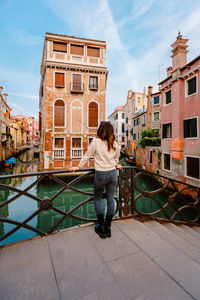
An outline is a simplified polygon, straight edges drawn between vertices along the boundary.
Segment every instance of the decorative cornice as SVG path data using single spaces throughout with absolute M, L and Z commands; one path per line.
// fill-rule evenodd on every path
M 46 62 L 46 64 L 45 64 L 47 68 L 52 68 L 66 70 L 79 71 L 86 72 L 90 72 L 104 74 L 108 74 L 108 70 L 106 68 L 90 67 L 92 66 L 88 67 L 75 65 L 68 65 L 58 64 L 54 63 Z

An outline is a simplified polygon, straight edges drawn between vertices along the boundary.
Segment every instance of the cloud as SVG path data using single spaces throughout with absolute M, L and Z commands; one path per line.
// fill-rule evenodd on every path
M 12 102 L 9 102 L 9 106 L 12 107 L 12 110 L 15 109 L 18 111 L 25 113 L 26 113 L 26 110 L 25 110 L 20 106 Z
M 14 42 L 14 43 L 19 45 L 22 47 L 31 47 L 40 45 L 42 41 L 42 37 L 40 36 L 33 35 L 29 33 L 24 29 L 17 29 L 13 30 L 13 28 L 11 29 L 7 29 L 7 31 L 10 37 Z
M 71 30 L 71 32 L 59 32 L 71 35 L 103 40 L 107 41 L 107 65 L 109 72 L 107 90 L 107 111 L 109 115 L 114 109 L 116 105 L 125 105 L 128 88 L 137 91 L 143 91 L 144 86 L 153 85 L 156 90 L 158 82 L 166 77 L 165 69 L 171 64 L 170 52 L 171 48 L 170 45 L 175 41 L 179 28 L 184 36 L 189 35 L 194 37 L 188 42 L 191 49 L 190 53 L 197 53 L 200 48 L 200 36 L 199 32 L 200 22 L 200 6 L 199 1 L 194 1 L 192 7 L 187 0 L 167 1 L 163 0 L 157 1 L 153 0 L 145 1 L 147 0 L 134 1 L 130 10 L 130 2 L 127 10 L 125 10 L 127 2 L 125 0 L 123 5 L 120 1 L 120 7 L 123 7 L 123 13 L 120 17 L 118 10 L 115 17 L 115 13 L 116 5 L 115 1 L 101 0 L 96 1 L 90 0 L 78 0 L 69 2 L 64 0 L 45 0 L 46 4 L 59 19 L 63 21 L 63 30 Z
M 9 95 L 19 97 L 31 99 L 37 99 L 38 101 L 39 97 L 40 96 L 25 94 L 21 93 L 17 93 L 9 92 Z

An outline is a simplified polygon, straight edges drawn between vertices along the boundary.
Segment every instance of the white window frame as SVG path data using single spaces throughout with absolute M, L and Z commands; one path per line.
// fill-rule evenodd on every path
M 162 170 L 166 171 L 167 172 L 171 172 L 171 165 L 172 167 L 171 163 L 172 165 L 172 160 L 171 153 L 167 152 L 163 152 L 162 157 Z M 170 156 L 170 170 L 164 168 L 164 154 L 169 154 Z
M 162 140 L 171 140 L 172 138 L 172 122 L 168 122 L 166 123 L 161 124 L 164 125 L 171 124 L 171 137 L 163 138 L 163 127 L 161 127 L 162 132 L 161 130 L 162 138 Z
M 167 106 L 172 104 L 172 89 L 168 89 L 168 90 L 164 92 L 164 106 Z M 167 104 L 166 103 L 166 93 L 168 92 L 171 91 L 171 102 Z
M 64 159 L 65 161 L 66 157 L 66 144 L 65 137 L 63 136 L 54 136 L 53 139 L 53 160 L 58 159 Z M 55 139 L 57 138 L 61 138 L 65 141 L 63 141 L 63 146 L 64 144 L 63 148 L 56 148 L 55 145 Z M 54 152 L 55 150 L 62 151 L 63 149 L 64 153 L 64 157 L 56 157 L 54 156 Z
M 184 174 L 185 172 L 184 176 L 187 178 L 198 181 L 199 183 L 200 179 L 198 179 L 194 177 L 188 176 L 187 173 L 187 157 L 195 158 L 199 159 L 199 169 L 200 167 L 200 157 L 199 156 L 187 155 L 186 153 L 185 158 L 185 170 Z
M 70 91 L 71 93 L 72 89 L 73 75 L 76 74 L 82 75 L 81 76 L 81 86 L 84 92 L 83 79 L 83 74 L 80 72 L 72 72 L 71 75 Z
M 87 127 L 93 129 L 94 129 L 98 128 L 100 123 L 99 116 L 99 104 L 96 100 L 92 99 L 92 100 L 88 102 L 87 109 Z M 98 106 L 98 126 L 96 127 L 89 127 L 89 104 L 92 102 L 96 102 Z
M 198 126 L 199 128 L 198 120 L 198 116 L 196 116 L 192 117 L 183 119 L 183 121 L 186 120 L 195 119 L 196 117 L 197 121 L 197 137 L 187 137 L 183 139 L 190 140 L 194 140 L 198 139 L 199 135 L 199 131 Z M 183 134 L 184 132 L 184 127 L 183 129 Z
M 66 91 L 67 82 L 66 81 L 66 73 L 63 69 L 62 71 L 58 70 L 55 69 L 53 72 L 53 90 L 63 89 L 61 90 L 64 91 L 62 90 Z M 56 87 L 55 84 L 55 73 L 62 73 L 63 74 L 64 72 L 64 87 Z
M 154 111 L 152 117 L 152 121 L 155 122 L 160 122 L 160 112 L 158 111 Z M 155 118 L 154 114 L 157 113 L 159 114 L 159 119 L 157 120 L 155 120 Z
M 194 74 L 196 75 L 192 76 L 185 80 L 185 98 L 187 98 L 197 94 L 198 92 L 198 74 Z M 192 79 L 193 78 L 196 77 L 196 92 L 192 94 L 188 95 L 188 81 Z
M 156 96 L 153 96 L 153 106 L 157 106 L 160 105 L 160 95 Z M 159 97 L 159 103 L 155 104 L 154 103 L 154 98 L 157 98 L 155 97 Z
M 91 91 L 89 90 L 98 92 L 99 90 L 99 75 L 98 74 L 94 74 L 93 76 L 93 74 L 89 74 L 88 81 L 88 90 Z M 97 89 L 93 89 L 95 90 L 89 88 L 90 84 L 90 77 L 97 77 Z
M 80 159 L 83 155 L 83 138 L 80 136 L 72 136 L 71 139 L 71 145 L 70 158 L 73 159 L 77 159 L 75 158 Z M 72 142 L 73 138 L 80 138 L 81 140 L 81 148 L 73 148 L 72 146 Z M 77 156 L 77 157 L 72 156 L 72 151 L 75 150 L 81 150 L 81 156 Z
M 66 128 L 66 105 L 65 101 L 61 98 L 58 98 L 54 100 L 53 105 L 53 128 Z M 55 113 L 55 102 L 58 100 L 62 100 L 64 103 L 64 113 L 65 111 L 64 116 L 65 120 L 64 121 L 64 126 L 55 126 L 54 121 L 55 123 L 55 117 L 54 119 Z

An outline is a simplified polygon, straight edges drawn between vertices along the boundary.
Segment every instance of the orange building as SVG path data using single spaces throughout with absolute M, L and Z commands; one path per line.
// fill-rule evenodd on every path
M 40 98 L 39 126 L 41 133 L 41 149 L 43 165 L 42 168 L 46 169 L 57 168 L 65 168 L 76 165 L 82 156 L 87 150 L 90 143 L 96 134 L 98 126 L 101 121 L 105 120 L 105 108 L 106 86 L 107 76 L 108 72 L 105 65 L 106 47 L 107 42 L 83 38 L 78 38 L 59 34 L 46 33 L 45 37 L 41 69 Z

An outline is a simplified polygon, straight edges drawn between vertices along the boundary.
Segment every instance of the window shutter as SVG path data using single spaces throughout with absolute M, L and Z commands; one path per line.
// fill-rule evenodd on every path
M 64 73 L 55 73 L 55 86 L 58 87 L 64 87 L 65 86 L 64 83 Z
M 125 127 L 123 122 L 122 125 L 122 132 L 124 132 L 124 127 Z
M 183 121 L 184 131 L 184 138 L 187 138 L 188 136 L 188 132 L 187 128 L 188 130 L 187 125 L 187 120 L 185 120 Z
M 166 104 L 172 103 L 171 102 L 171 91 L 170 89 L 167 93 L 166 91 Z
M 166 124 L 163 124 L 163 138 L 166 138 Z
M 196 77 L 193 77 L 192 79 L 188 81 L 188 95 L 190 95 L 196 92 Z
M 64 123 L 65 119 L 65 112 L 64 107 L 65 109 L 64 101 L 60 100 L 58 100 L 55 102 L 54 111 L 54 126 L 58 126 L 56 127 L 62 126 L 63 128 L 65 121 Z
M 79 55 L 83 55 L 84 53 L 84 47 L 80 45 L 71 45 L 71 54 Z
M 81 74 L 73 74 L 73 81 L 72 82 L 73 86 L 73 90 L 76 91 L 81 91 L 81 78 L 82 80 Z
M 197 137 L 197 120 L 198 119 L 195 118 L 191 119 L 191 137 Z
M 200 179 L 200 160 L 199 158 L 191 157 L 187 157 L 187 176 L 193 177 L 199 179 Z
M 89 105 L 89 127 L 98 127 L 98 107 L 97 103 L 93 102 L 92 101 Z
M 87 56 L 96 57 L 100 57 L 100 49 L 98 48 L 91 47 L 87 47 Z
M 65 43 L 53 42 L 53 51 L 63 52 L 67 52 L 67 43 Z

